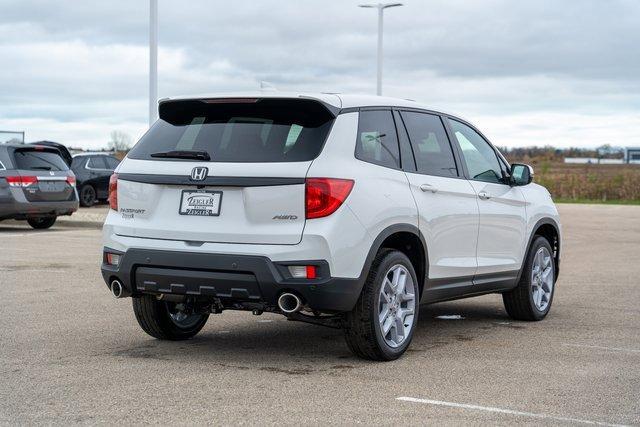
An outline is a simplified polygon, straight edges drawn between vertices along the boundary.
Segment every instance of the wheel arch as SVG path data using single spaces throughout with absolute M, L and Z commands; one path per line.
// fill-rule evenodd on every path
M 539 236 L 547 239 L 552 248 L 555 262 L 555 280 L 559 277 L 560 265 L 561 237 L 559 224 L 552 218 L 547 217 L 539 220 L 533 227 L 526 248 L 525 256 L 523 258 L 522 264 L 518 275 L 518 279 L 516 283 L 520 280 L 528 254 L 536 236 Z
M 421 298 L 425 281 L 428 276 L 428 251 L 425 239 L 419 229 L 415 225 L 407 224 L 395 224 L 382 230 L 374 240 L 365 261 L 361 274 L 361 278 L 366 278 L 376 255 L 382 248 L 388 248 L 397 250 L 404 253 L 411 261 L 414 267 L 418 281 L 418 286 Z

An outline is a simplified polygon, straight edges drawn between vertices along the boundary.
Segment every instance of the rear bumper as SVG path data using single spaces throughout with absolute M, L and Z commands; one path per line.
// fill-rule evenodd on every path
M 58 216 L 69 215 L 78 210 L 78 200 L 66 201 L 44 202 L 21 202 L 7 199 L 5 200 L 0 200 L 0 220 L 11 219 L 26 219 L 30 217 L 45 216 L 53 215 Z
M 207 298 L 220 298 L 227 308 L 249 303 L 261 304 L 267 307 L 275 307 L 278 296 L 285 291 L 297 293 L 311 309 L 326 312 L 343 312 L 352 310 L 360 294 L 364 280 L 330 277 L 329 265 L 323 260 L 280 262 L 273 262 L 268 257 L 248 255 L 215 254 L 196 252 L 180 252 L 132 248 L 124 252 L 104 248 L 109 252 L 122 254 L 118 267 L 103 262 L 101 269 L 107 287 L 115 277 L 123 284 L 127 294 L 135 295 L 160 293 L 197 296 Z M 304 280 L 291 278 L 285 265 L 294 264 L 316 265 L 320 274 L 318 279 Z

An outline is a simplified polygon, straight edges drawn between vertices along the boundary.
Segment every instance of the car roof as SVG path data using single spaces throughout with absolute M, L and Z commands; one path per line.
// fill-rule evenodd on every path
M 159 101 L 161 103 L 171 101 L 188 100 L 226 98 L 287 98 L 296 99 L 296 98 L 317 100 L 338 109 L 385 106 L 386 107 L 395 107 L 412 108 L 426 110 L 444 114 L 448 114 L 441 110 L 429 107 L 413 100 L 407 99 L 359 94 L 326 93 L 269 91 L 252 91 L 248 92 L 216 93 L 185 96 L 179 96 L 164 98 Z

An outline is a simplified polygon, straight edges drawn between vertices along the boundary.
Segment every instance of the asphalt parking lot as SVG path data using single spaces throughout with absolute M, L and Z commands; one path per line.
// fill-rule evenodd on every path
M 506 315 L 499 294 L 423 307 L 413 344 L 402 360 L 386 363 L 365 362 L 350 355 L 340 331 L 287 321 L 281 316 L 231 312 L 212 316 L 199 336 L 188 342 L 159 342 L 144 334 L 135 321 L 130 300 L 114 300 L 108 292 L 100 276 L 101 236 L 99 229 L 56 226 L 48 231 L 33 231 L 28 226 L 0 222 L 0 424 L 112 424 L 116 423 L 199 424 L 452 424 L 640 424 L 640 206 L 561 205 L 564 244 L 560 278 L 551 314 L 545 321 L 533 323 L 511 321 Z

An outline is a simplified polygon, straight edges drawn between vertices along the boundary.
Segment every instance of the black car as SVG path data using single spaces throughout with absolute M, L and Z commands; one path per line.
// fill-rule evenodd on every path
M 78 192 L 80 200 L 80 205 L 85 207 L 90 206 L 101 200 L 106 200 L 108 197 L 108 186 L 110 177 L 119 163 L 119 160 L 111 155 L 98 153 L 76 154 L 71 164 L 71 168 L 76 176 Z

